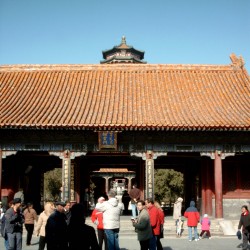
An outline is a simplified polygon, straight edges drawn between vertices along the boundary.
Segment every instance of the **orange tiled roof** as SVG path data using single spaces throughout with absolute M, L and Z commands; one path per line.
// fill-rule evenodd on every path
M 117 64 L 111 65 L 9 65 L 0 67 L 0 128 L 48 128 L 101 129 L 160 129 L 183 130 L 209 130 L 213 129 L 232 130 L 250 130 L 250 79 L 245 69 L 234 65 L 191 65 L 131 64 Z

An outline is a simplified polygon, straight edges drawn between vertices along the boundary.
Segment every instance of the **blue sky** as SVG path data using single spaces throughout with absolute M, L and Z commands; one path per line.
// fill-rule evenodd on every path
M 245 61 L 245 65 L 250 75 L 250 0 L 130 0 L 123 1 L 113 0 L 15 0 L 0 0 L 0 64 L 99 64 L 102 59 L 102 51 L 120 44 L 122 35 L 126 36 L 127 43 L 137 49 L 145 51 L 145 61 L 154 64 L 160 63 L 167 64 L 231 64 L 229 56 L 233 51 L 236 55 L 242 55 Z

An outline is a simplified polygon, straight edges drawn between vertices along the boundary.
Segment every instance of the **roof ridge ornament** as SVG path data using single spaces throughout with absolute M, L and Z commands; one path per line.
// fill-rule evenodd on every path
M 240 55 L 238 58 L 233 52 L 230 56 L 230 58 L 232 62 L 232 66 L 234 66 L 238 68 L 243 68 L 245 64 L 245 62 L 242 56 Z

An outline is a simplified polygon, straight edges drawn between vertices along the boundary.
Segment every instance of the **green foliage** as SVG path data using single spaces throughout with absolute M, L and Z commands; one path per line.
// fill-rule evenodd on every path
M 44 176 L 44 180 L 45 200 L 59 200 L 60 196 L 60 188 L 62 185 L 62 170 L 61 168 L 57 168 L 55 169 L 45 173 Z
M 157 169 L 159 170 L 155 170 L 154 178 L 155 188 L 155 199 L 159 202 L 163 202 L 171 204 L 172 201 L 179 197 L 182 197 L 184 192 L 183 193 L 184 185 L 183 180 L 184 182 L 183 174 L 172 169 Z

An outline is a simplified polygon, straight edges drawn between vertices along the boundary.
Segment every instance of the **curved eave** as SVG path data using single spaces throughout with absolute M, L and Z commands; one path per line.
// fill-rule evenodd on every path
M 118 63 L 126 63 L 126 61 L 132 61 L 138 63 L 147 63 L 146 61 L 142 61 L 137 59 L 133 57 L 115 57 L 117 56 L 113 57 L 109 59 L 100 61 L 101 65 L 102 64 L 110 62 L 115 61 Z
M 90 130 L 101 131 L 105 130 L 110 131 L 163 131 L 201 131 L 238 131 L 242 131 L 250 132 L 250 126 L 224 126 L 226 127 L 220 126 L 182 126 L 177 125 L 175 126 L 171 126 L 149 125 L 108 125 L 99 124 L 87 125 L 83 125 L 61 124 L 63 125 L 55 124 L 46 125 L 30 124 L 9 125 L 0 125 L 0 129 L 11 129 L 16 130 L 14 129 L 23 130 Z
M 144 51 L 140 51 L 135 49 L 132 47 L 125 48 L 113 47 L 112 49 L 103 51 L 102 52 L 104 60 L 107 56 L 107 55 L 117 52 L 115 51 L 119 51 L 124 50 L 129 51 L 140 56 L 141 59 L 145 58 L 144 57 L 144 53 L 145 53 Z

